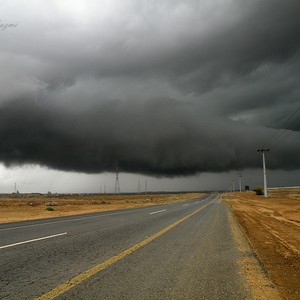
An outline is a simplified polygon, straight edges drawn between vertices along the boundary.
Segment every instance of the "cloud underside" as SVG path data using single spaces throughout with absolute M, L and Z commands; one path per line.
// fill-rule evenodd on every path
M 30 100 L 11 102 L 0 110 L 0 137 L 5 143 L 0 144 L 0 159 L 8 165 L 16 165 L 24 163 L 39 164 L 57 169 L 93 173 L 108 171 L 112 171 L 117 167 L 123 171 L 134 173 L 141 173 L 162 176 L 190 175 L 199 172 L 215 172 L 261 166 L 261 156 L 255 151 L 263 145 L 266 137 L 271 135 L 275 130 L 258 127 L 254 127 L 228 120 L 212 118 L 196 111 L 187 110 L 184 103 L 176 102 L 172 100 L 158 100 L 145 103 L 110 101 L 86 111 L 66 114 L 59 110 L 40 105 Z M 294 139 L 288 139 L 289 143 L 281 147 L 277 146 L 269 162 L 270 168 L 281 168 L 292 169 L 299 165 L 299 142 Z M 298 139 L 299 134 L 292 132 Z
M 15 19 L 20 18 L 18 28 L 0 33 L 0 67 L 0 161 L 7 165 L 36 164 L 62 170 L 92 173 L 119 170 L 128 172 L 164 176 L 190 175 L 201 172 L 217 172 L 260 167 L 262 155 L 256 152 L 259 147 L 271 147 L 267 165 L 272 169 L 300 169 L 300 118 L 298 113 L 287 124 L 285 119 L 300 107 L 300 38 L 300 4 L 297 0 L 284 1 L 268 0 L 264 1 L 230 1 L 173 1 L 162 4 L 141 4 L 137 1 L 124 1 L 123 5 L 112 1 L 115 7 L 103 7 L 95 2 L 88 8 L 83 6 L 72 14 L 57 4 L 52 7 L 40 7 L 40 15 L 35 15 L 31 1 L 19 16 L 8 4 L 6 9 Z M 30 15 L 40 21 L 40 26 L 35 26 Z M 37 35 L 42 41 L 38 44 L 33 42 Z M 75 18 L 77 13 L 83 18 Z

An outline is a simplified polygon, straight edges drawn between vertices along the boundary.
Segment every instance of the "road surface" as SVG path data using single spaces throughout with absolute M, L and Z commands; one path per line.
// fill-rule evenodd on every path
M 248 299 L 252 296 L 242 276 L 238 261 L 241 255 L 238 250 L 228 222 L 228 208 L 220 202 L 220 195 L 212 194 L 200 198 L 172 204 L 109 212 L 105 212 L 69 217 L 5 224 L 0 224 L 0 299 L 76 299 Z

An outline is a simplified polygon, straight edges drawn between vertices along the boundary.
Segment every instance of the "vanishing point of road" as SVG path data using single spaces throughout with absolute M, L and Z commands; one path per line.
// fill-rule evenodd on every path
M 251 293 L 242 276 L 238 261 L 241 256 L 228 221 L 229 208 L 220 202 L 220 194 L 212 194 L 194 199 L 167 205 L 153 206 L 117 211 L 96 213 L 77 216 L 4 224 L 0 224 L 0 299 L 209 299 L 251 299 Z

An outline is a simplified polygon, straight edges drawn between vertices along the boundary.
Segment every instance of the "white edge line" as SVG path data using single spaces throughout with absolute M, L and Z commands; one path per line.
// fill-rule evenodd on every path
M 33 242 L 42 240 L 47 239 L 48 239 L 60 236 L 65 235 L 68 233 L 66 232 L 62 233 L 49 236 L 38 238 L 34 239 L 21 242 L 16 243 L 3 246 L 0 247 L 0 249 L 2 249 L 15 246 L 19 245 Z
M 158 211 L 156 211 L 148 214 L 150 214 L 151 215 L 162 212 L 167 211 L 167 209 L 162 210 Z

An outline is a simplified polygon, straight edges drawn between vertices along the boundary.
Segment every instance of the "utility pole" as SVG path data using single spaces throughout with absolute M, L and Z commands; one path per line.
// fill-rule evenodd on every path
M 242 172 L 240 172 L 238 173 L 239 177 L 239 189 L 241 193 L 242 191 Z
M 235 180 L 232 180 L 232 192 L 236 191 L 235 190 Z
M 260 148 L 262 149 L 258 149 L 257 152 L 262 152 L 263 160 L 263 170 L 264 186 L 264 197 L 266 198 L 268 197 L 267 188 L 267 180 L 266 173 L 265 158 L 265 154 L 263 153 L 271 151 L 269 150 L 271 149 L 266 149 Z
M 141 183 L 139 179 L 138 184 L 138 194 L 141 194 Z

